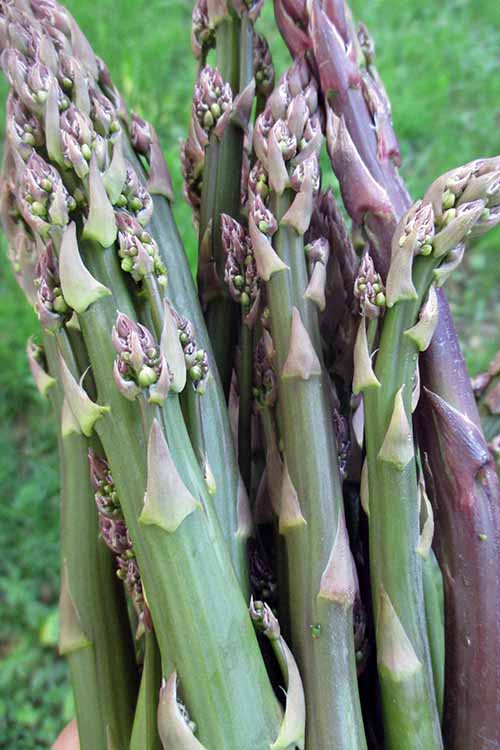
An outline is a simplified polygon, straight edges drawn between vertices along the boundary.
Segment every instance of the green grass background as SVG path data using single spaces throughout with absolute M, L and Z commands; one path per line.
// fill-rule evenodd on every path
M 55 653 L 58 576 L 58 489 L 56 441 L 47 405 L 39 398 L 29 376 L 24 353 L 26 338 L 36 330 L 36 323 L 10 275 L 8 264 L 0 263 L 0 486 L 3 494 L 0 509 L 0 659 L 0 748 L 21 750 L 48 747 L 73 710 L 65 665 Z M 500 7 L 497 0 L 354 0 L 353 5 L 357 18 L 366 22 L 376 38 L 378 66 L 393 104 L 394 119 L 403 154 L 402 172 L 416 198 L 439 173 L 475 157 L 500 154 Z M 189 253 L 194 254 L 194 240 L 189 210 L 182 200 L 178 156 L 179 139 L 186 134 L 194 69 L 189 43 L 191 2 L 181 0 L 68 0 L 67 4 L 98 53 L 107 62 L 130 107 L 154 122 L 166 152 L 177 194 L 175 213 Z M 500 231 L 495 232 L 475 246 L 448 288 L 471 373 L 481 370 L 500 345 L 498 292 Z M 269 0 L 258 26 L 268 34 L 278 71 L 282 72 L 289 58 L 272 23 L 272 10 Z M 6 86 L 0 85 L 0 101 L 5 101 Z

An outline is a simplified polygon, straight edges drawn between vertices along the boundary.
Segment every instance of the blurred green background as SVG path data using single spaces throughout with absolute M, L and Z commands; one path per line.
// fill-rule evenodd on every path
M 5 262 L 1 263 L 0 330 L 0 478 L 3 497 L 0 507 L 0 661 L 0 748 L 21 750 L 48 747 L 73 710 L 65 663 L 56 656 L 58 568 L 58 489 L 56 440 L 47 405 L 39 398 L 29 376 L 24 353 L 26 339 L 36 330 L 36 320 L 27 308 Z M 403 155 L 402 172 L 416 198 L 439 173 L 475 157 L 500 154 L 500 4 L 495 0 L 354 0 L 356 18 L 367 23 L 375 37 L 379 70 L 385 81 L 393 106 L 394 119 Z M 105 59 L 130 108 L 154 122 L 166 151 L 177 194 L 175 213 L 189 253 L 194 254 L 194 240 L 189 210 L 182 200 L 178 148 L 188 123 L 194 68 L 189 46 L 191 2 L 184 0 L 68 0 L 67 4 L 98 53 Z M 500 344 L 497 320 L 500 303 L 498 292 L 500 231 L 496 231 L 475 247 L 448 288 L 471 374 L 483 369 Z M 258 26 L 268 35 L 278 71 L 283 72 L 289 58 L 273 26 L 271 5 L 269 0 Z M 1 81 L 0 101 L 5 101 L 6 85 Z

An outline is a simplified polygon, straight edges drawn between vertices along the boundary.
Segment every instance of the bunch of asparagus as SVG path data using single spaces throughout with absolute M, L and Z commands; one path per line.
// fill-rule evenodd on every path
M 197 0 L 192 16 L 192 49 L 198 63 L 189 133 L 180 150 L 185 189 L 199 243 L 196 288 L 171 211 L 172 185 L 154 126 L 128 110 L 111 77 L 68 12 L 52 0 L 3 0 L 0 4 L 2 67 L 10 86 L 0 208 L 14 274 L 41 322 L 41 343 L 28 342 L 28 356 L 37 387 L 51 402 L 59 428 L 61 476 L 61 581 L 59 651 L 68 658 L 82 750 L 217 750 L 424 749 L 476 750 L 500 744 L 500 494 L 493 457 L 486 442 L 442 286 L 464 255 L 469 239 L 500 223 L 500 157 L 480 159 L 438 177 L 421 200 L 413 204 L 398 173 L 400 159 L 389 102 L 374 63 L 374 46 L 365 27 L 355 25 L 344 0 L 275 0 L 276 21 L 294 61 L 276 83 L 267 40 L 254 29 L 263 0 Z M 322 186 L 321 159 L 325 141 L 344 207 Z M 493 369 L 481 388 L 490 407 L 495 392 Z

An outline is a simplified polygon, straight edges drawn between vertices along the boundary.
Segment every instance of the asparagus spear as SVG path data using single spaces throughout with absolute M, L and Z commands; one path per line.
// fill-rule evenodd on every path
M 235 2 L 213 6 L 209 5 L 206 17 L 208 30 L 212 32 L 210 39 L 215 39 L 217 68 L 206 66 L 200 71 L 194 91 L 191 136 L 183 151 L 188 176 L 186 194 L 191 195 L 199 205 L 199 264 L 198 281 L 210 338 L 213 344 L 216 361 L 225 393 L 229 391 L 232 366 L 232 350 L 237 339 L 236 309 L 223 284 L 225 260 L 221 234 L 221 215 L 225 213 L 236 218 L 239 213 L 244 131 L 252 104 L 255 85 L 253 78 L 253 23 L 259 12 L 261 3 Z M 200 162 L 204 163 L 200 198 L 189 186 L 190 182 L 200 180 Z M 195 7 L 195 22 L 199 17 L 199 10 Z
M 422 203 L 416 204 L 401 221 L 394 237 L 386 293 L 388 310 L 384 318 L 375 365 L 372 369 L 364 319 L 360 324 L 355 353 L 356 367 L 355 378 L 356 390 L 363 392 L 366 418 L 366 441 L 370 495 L 370 562 L 375 615 L 377 619 L 378 658 L 384 708 L 386 741 L 389 747 L 413 746 L 414 742 L 424 742 L 426 747 L 441 747 L 441 739 L 434 695 L 425 623 L 422 617 L 424 611 L 421 563 L 417 553 L 419 546 L 419 505 L 411 419 L 413 380 L 418 352 L 427 349 L 437 323 L 438 307 L 432 282 L 445 272 L 464 239 L 472 230 L 481 231 L 491 205 L 496 203 L 496 188 L 491 192 L 479 173 L 494 175 L 494 159 L 467 165 L 443 176 L 430 187 Z M 450 207 L 452 190 L 456 207 Z M 418 319 L 417 313 L 424 302 Z
M 156 723 L 156 706 L 161 680 L 161 661 L 156 638 L 152 629 L 151 616 L 145 600 L 144 591 L 136 557 L 124 519 L 120 503 L 107 461 L 98 453 L 91 449 L 89 453 L 90 475 L 98 511 L 101 536 L 114 555 L 117 568 L 117 575 L 125 584 L 136 612 L 138 625 L 135 638 L 144 637 L 145 642 L 141 681 L 130 742 L 131 748 L 148 748 L 148 750 L 160 750 L 159 738 Z
M 60 457 L 62 478 L 61 499 L 61 581 L 59 650 L 68 660 L 75 701 L 80 745 L 82 749 L 107 748 L 107 737 L 113 737 L 117 747 L 128 748 L 137 688 L 137 672 L 125 604 L 111 557 L 98 535 L 97 516 L 88 474 L 85 466 L 88 441 L 85 436 L 74 434 L 60 434 Z M 54 336 L 45 335 L 45 351 L 55 377 L 48 393 L 52 402 L 56 418 L 60 421 L 64 394 L 57 370 L 57 352 Z M 41 382 L 41 350 L 32 344 L 29 348 L 31 364 Z
M 303 237 L 308 227 L 319 182 L 319 167 L 317 157 L 322 141 L 317 110 L 317 91 L 303 60 L 298 60 L 282 78 L 256 123 L 253 145 L 259 160 L 252 170 L 249 228 L 259 274 L 266 282 L 272 336 L 274 348 L 273 363 L 277 378 L 277 401 L 278 421 L 283 450 L 283 471 L 279 512 L 279 530 L 285 537 L 288 564 L 289 596 L 292 641 L 305 689 L 307 714 L 306 743 L 313 746 L 364 747 L 365 743 L 357 690 L 353 638 L 352 610 L 355 592 L 355 582 L 344 519 L 333 429 L 326 400 L 326 374 L 322 368 L 317 310 L 314 301 L 308 298 L 309 283 Z M 309 443 L 304 453 L 304 435 Z M 276 469 L 268 464 L 268 472 Z
M 200 741 L 230 747 L 236 740 L 259 744 L 258 737 L 272 736 L 277 717 L 274 699 L 262 700 L 262 691 L 267 681 L 255 641 L 249 640 L 245 619 L 237 614 L 243 602 L 221 539 L 219 529 L 207 513 L 207 490 L 186 436 L 181 431 L 183 423 L 176 396 L 169 397 L 164 425 L 167 431 L 168 449 L 158 422 L 154 421 L 149 440 L 148 495 L 153 506 L 141 515 L 146 526 L 138 524 L 146 477 L 142 439 L 136 429 L 124 428 L 131 420 L 128 404 L 116 390 L 109 376 L 114 358 L 108 331 L 114 316 L 113 303 L 104 299 L 87 310 L 80 319 L 101 398 L 110 404 L 116 419 L 101 422 L 100 433 L 122 501 L 126 519 L 134 545 L 162 655 L 164 676 L 174 660 L 181 677 L 186 702 L 198 725 Z M 211 603 L 217 598 L 224 612 L 231 612 L 230 626 L 223 627 Z M 170 515 L 167 510 L 176 494 L 178 513 L 187 513 L 186 519 L 178 526 L 182 516 Z M 200 670 L 212 674 L 209 691 L 207 681 L 199 679 Z M 176 488 L 163 483 L 179 471 Z M 204 558 L 200 565 L 196 562 L 201 549 Z M 223 662 L 230 657 L 232 668 L 226 668 Z M 197 613 L 195 621 L 188 615 L 194 608 Z M 230 645 L 237 638 L 237 654 Z M 93 271 L 103 273 L 102 262 Z M 112 447 L 121 442 L 119 454 Z M 98 259 L 87 257 L 87 262 L 97 263 Z M 219 706 L 214 720 L 213 705 Z M 160 467 L 168 459 L 165 472 Z M 213 648 L 209 645 L 213 635 L 215 639 Z M 98 338 L 95 331 L 103 331 Z M 235 669 L 235 658 L 240 665 Z

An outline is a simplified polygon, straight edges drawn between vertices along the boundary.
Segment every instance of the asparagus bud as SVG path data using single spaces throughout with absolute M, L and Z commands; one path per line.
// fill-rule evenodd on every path
M 162 153 L 161 146 L 155 130 L 151 124 L 132 112 L 132 117 L 130 129 L 130 136 L 132 145 L 135 150 L 146 158 L 148 162 L 150 171 L 147 183 L 147 188 L 150 193 L 163 195 L 170 200 L 173 200 L 173 190 L 169 171 Z
M 53 243 L 49 242 L 38 260 L 35 272 L 35 286 L 37 290 L 37 296 L 36 309 L 41 323 L 44 328 L 52 328 L 60 326 L 69 316 L 70 310 L 63 296 L 59 274 L 58 263 L 52 247 Z
M 32 153 L 34 148 L 40 148 L 44 142 L 43 131 L 38 118 L 33 115 L 20 100 L 18 96 L 11 91 L 8 98 L 6 107 L 7 115 L 6 125 L 7 127 L 7 135 L 16 151 L 26 160 Z
M 140 181 L 136 171 L 131 164 L 127 164 L 125 181 L 122 192 L 124 206 L 137 220 L 143 227 L 150 221 L 153 211 L 153 202 L 150 194 L 144 187 Z
M 65 226 L 69 220 L 69 211 L 73 210 L 75 206 L 73 198 L 69 195 L 58 172 L 40 156 L 33 152 L 27 161 L 19 176 L 18 199 L 23 218 L 33 231 L 43 236 L 47 236 L 52 226 Z
M 88 91 L 90 108 L 90 116 L 96 132 L 103 137 L 109 137 L 116 133 L 120 130 L 120 125 L 118 121 L 115 108 L 107 96 L 103 95 L 96 87 L 91 86 Z
M 152 236 L 145 231 L 137 219 L 127 212 L 122 210 L 114 212 L 118 229 L 118 253 L 121 260 L 121 268 L 126 272 L 130 273 L 135 282 L 139 282 L 150 273 L 154 274 L 161 286 L 166 286 L 167 278 L 167 271 L 160 255 L 158 245 Z
M 201 70 L 195 86 L 193 98 L 193 112 L 196 117 L 201 128 L 208 134 L 214 129 L 220 134 L 221 121 L 225 112 L 229 114 L 232 104 L 232 94 L 230 85 L 224 81 L 218 69 L 207 66 Z
M 210 374 L 208 356 L 205 350 L 198 347 L 192 323 L 178 312 L 173 311 L 179 335 L 179 337 L 183 350 L 187 374 L 192 383 L 192 387 L 197 393 L 202 394 L 205 392 L 208 382 Z
M 241 225 L 226 214 L 222 214 L 222 241 L 227 255 L 225 271 L 225 280 L 229 287 L 230 294 L 235 301 L 241 304 L 245 318 L 250 323 L 254 323 L 259 314 L 261 287 L 260 279 L 257 273 L 256 263 L 250 239 Z
M 269 346 L 266 342 L 266 338 L 269 339 L 269 335 L 266 331 L 255 347 L 254 364 L 254 395 L 259 405 L 272 408 L 275 405 L 277 396 L 277 384 L 276 375 L 273 368 L 269 350 Z
M 205 131 L 201 128 L 197 119 L 193 115 L 191 119 L 188 139 L 181 144 L 181 163 L 183 178 L 183 190 L 185 198 L 192 208 L 194 217 L 195 223 L 199 223 L 199 210 L 201 205 L 203 169 L 205 161 L 205 147 L 207 144 L 207 137 Z
M 148 400 L 155 403 L 162 404 L 168 394 L 171 380 L 171 375 L 164 354 L 156 344 L 152 335 L 146 327 L 132 320 L 122 313 L 118 314 L 112 333 L 113 345 L 118 356 L 115 361 L 113 371 L 116 384 L 120 392 L 129 400 L 133 400 L 145 389 L 148 394 Z
M 82 179 L 87 176 L 89 169 L 89 164 L 92 153 L 93 129 L 92 123 L 89 117 L 82 111 L 78 109 L 75 105 L 71 105 L 62 115 L 60 119 L 62 146 L 62 150 L 66 166 L 73 168 L 78 177 Z
M 260 34 L 255 34 L 254 41 L 254 51 L 253 55 L 254 71 L 254 75 L 256 83 L 256 92 L 257 96 L 265 100 L 273 90 L 274 86 L 275 74 L 270 49 L 264 36 Z
M 55 84 L 57 92 L 57 99 L 62 110 L 68 107 L 68 101 L 48 68 L 36 58 L 28 58 L 16 49 L 10 48 L 4 51 L 2 58 L 2 67 L 9 83 L 13 90 L 27 109 L 36 116 L 43 116 L 50 85 Z
M 315 302 L 320 311 L 324 310 L 326 306 L 326 296 L 327 266 L 330 253 L 329 241 L 325 237 L 320 237 L 304 246 L 304 251 L 306 252 L 310 277 L 309 283 L 304 294 L 305 298 Z
M 207 52 L 215 43 L 215 38 L 214 29 L 210 27 L 208 15 L 208 4 L 207 0 L 197 0 L 194 6 L 192 14 L 191 41 L 191 46 L 194 57 L 198 60 L 205 59 Z
M 380 276 L 375 270 L 372 257 L 366 252 L 362 259 L 354 285 L 354 295 L 358 302 L 361 314 L 371 320 L 375 319 L 379 317 L 386 303 L 384 286 Z

